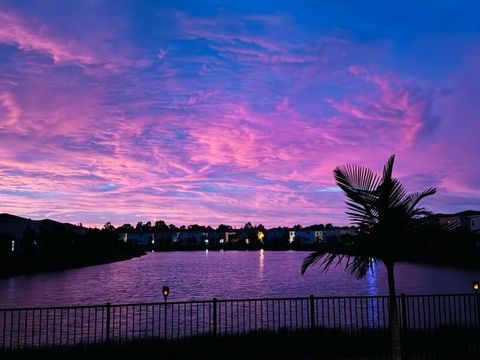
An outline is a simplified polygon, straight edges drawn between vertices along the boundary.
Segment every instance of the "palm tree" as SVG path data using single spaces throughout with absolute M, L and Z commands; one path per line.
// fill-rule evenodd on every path
M 302 274 L 313 264 L 320 263 L 323 271 L 327 271 L 332 264 L 339 264 L 344 260 L 345 269 L 358 279 L 363 278 L 376 262 L 380 261 L 385 265 L 388 276 L 389 298 L 389 316 L 392 341 L 392 347 L 394 359 L 401 359 L 400 332 L 396 299 L 394 268 L 395 263 L 405 257 L 411 249 L 412 234 L 419 223 L 419 219 L 426 214 L 425 209 L 418 206 L 419 202 L 425 197 L 435 194 L 436 188 L 431 188 L 419 193 L 408 194 L 400 182 L 392 174 L 395 156 L 393 154 L 385 164 L 382 176 L 376 174 L 368 168 L 356 165 L 346 165 L 338 167 L 334 170 L 334 176 L 337 184 L 346 196 L 347 213 L 353 224 L 358 226 L 361 234 L 347 242 L 339 240 L 322 244 L 318 251 L 312 253 L 304 259 L 301 270 Z

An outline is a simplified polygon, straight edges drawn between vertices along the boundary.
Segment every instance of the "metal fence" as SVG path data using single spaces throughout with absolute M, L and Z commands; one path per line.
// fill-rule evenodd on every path
M 288 329 L 293 330 L 322 327 L 353 332 L 368 329 L 387 329 L 389 325 L 389 300 L 388 296 L 312 297 L 247 299 L 149 303 L 31 308 L 0 309 L 0 352 L 28 348 L 90 344 L 104 342 L 123 342 L 140 338 L 176 339 L 206 334 L 236 334 L 256 331 Z M 480 296 L 475 294 L 429 295 L 402 295 L 397 297 L 400 325 L 404 331 L 429 331 L 444 326 L 456 326 L 468 329 L 480 329 Z

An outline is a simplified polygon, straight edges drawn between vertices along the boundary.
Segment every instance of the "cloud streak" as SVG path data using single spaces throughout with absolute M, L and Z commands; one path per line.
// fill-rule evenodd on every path
M 49 55 L 52 59 L 54 63 L 71 62 L 82 64 L 91 64 L 95 63 L 94 57 L 79 50 L 75 44 L 64 42 L 58 39 L 53 38 L 47 34 L 45 25 L 37 26 L 27 25 L 23 20 L 16 16 L 5 12 L 0 12 L 0 21 L 3 25 L 0 29 L 0 42 L 13 45 L 24 51 L 38 51 Z

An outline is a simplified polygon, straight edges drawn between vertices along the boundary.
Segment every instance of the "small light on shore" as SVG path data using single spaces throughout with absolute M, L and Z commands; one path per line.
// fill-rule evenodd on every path
M 477 293 L 479 292 L 480 285 L 478 281 L 473 281 L 473 288 L 476 294 Z
M 167 296 L 168 298 L 169 292 L 170 290 L 168 286 L 163 286 L 162 291 L 163 295 L 165 299 L 165 303 L 167 300 Z

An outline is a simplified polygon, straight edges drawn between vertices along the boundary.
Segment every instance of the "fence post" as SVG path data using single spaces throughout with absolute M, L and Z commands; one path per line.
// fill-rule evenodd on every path
M 110 302 L 107 302 L 106 307 L 107 314 L 106 321 L 106 342 L 109 342 L 110 340 L 110 331 L 111 313 L 111 306 Z
M 214 298 L 213 301 L 213 334 L 216 335 L 217 333 L 217 298 Z
M 405 293 L 402 293 L 401 296 L 401 303 L 402 321 L 402 327 L 405 331 L 407 329 L 408 323 L 407 325 L 408 320 L 407 311 L 406 297 Z
M 479 326 L 480 328 L 480 294 L 476 293 L 474 294 L 476 307 L 477 317 L 477 326 Z M 475 306 L 474 307 L 475 309 Z
M 311 329 L 314 329 L 316 325 L 315 324 L 315 300 L 313 295 L 310 295 L 309 299 L 310 307 L 310 325 Z

